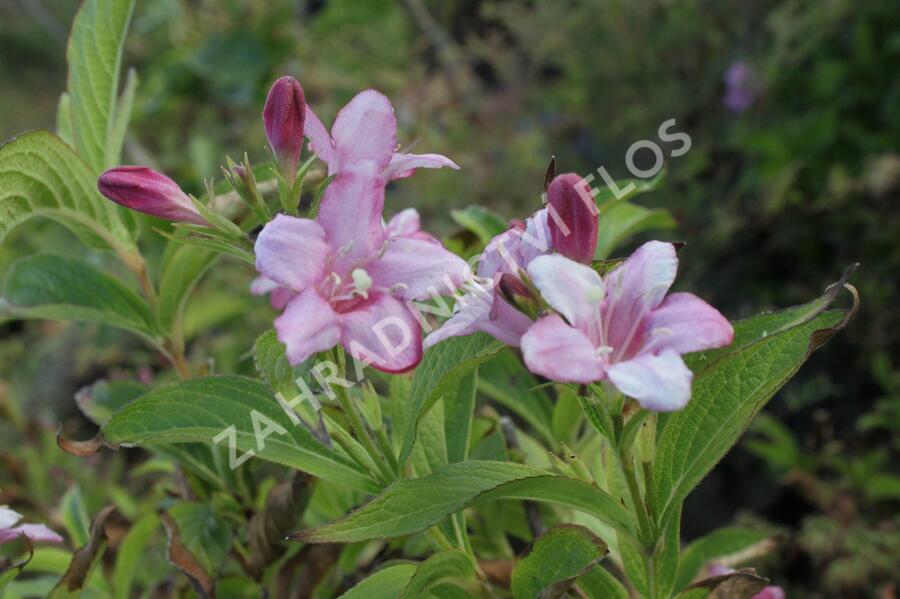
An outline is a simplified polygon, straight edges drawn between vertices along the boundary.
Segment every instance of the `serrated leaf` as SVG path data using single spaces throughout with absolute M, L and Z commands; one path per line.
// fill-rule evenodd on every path
M 214 577 L 221 567 L 231 548 L 232 542 L 231 526 L 207 504 L 196 502 L 181 501 L 169 508 L 166 513 L 176 523 L 179 540 L 207 573 Z
M 450 338 L 427 351 L 415 372 L 410 390 L 410 404 L 404 425 L 400 455 L 398 459 L 402 465 L 406 462 L 415 444 L 418 421 L 454 383 L 473 369 L 493 357 L 503 349 L 504 345 L 485 334 L 479 333 L 471 336 Z
M 278 340 L 276 330 L 270 329 L 259 336 L 254 344 L 253 351 L 256 370 L 264 379 L 274 391 L 282 391 L 286 386 L 294 384 L 294 378 L 293 369 L 290 365 L 285 354 L 285 346 Z
M 6 302 L 1 311 L 23 318 L 70 320 L 101 323 L 126 329 L 148 336 L 154 336 L 154 327 L 149 310 L 143 300 L 133 291 L 118 280 L 84 261 L 52 255 L 33 255 L 18 260 L 10 267 L 4 279 L 3 296 Z
M 121 147 L 121 138 L 114 133 L 116 117 L 116 101 L 118 92 L 122 50 L 123 45 L 134 7 L 134 0 L 86 0 L 79 10 L 73 23 L 67 48 L 67 60 L 69 65 L 68 92 L 71 98 L 74 138 L 79 152 L 91 167 L 95 175 L 120 161 Z
M 51 133 L 44 131 L 33 131 L 12 139 L 0 147 L 0 243 L 13 228 L 33 217 L 42 216 L 56 220 L 68 228 L 90 247 L 103 249 L 114 248 L 120 255 L 135 251 L 131 233 L 120 219 L 117 206 L 101 196 L 96 186 L 96 176 L 87 165 L 72 149 Z
M 340 596 L 340 599 L 396 599 L 409 582 L 416 570 L 416 565 L 404 563 L 386 566 L 374 573 Z
M 792 377 L 813 351 L 846 323 L 845 311 L 833 310 L 821 314 L 809 322 L 764 338 L 719 359 L 695 375 L 692 398 L 686 408 L 668 417 L 658 443 L 656 458 L 653 467 L 657 513 L 662 524 L 679 507 L 690 492 L 737 441 L 755 415 L 788 379 Z
M 470 460 L 449 465 L 425 477 L 395 482 L 386 488 L 377 498 L 341 519 L 323 526 L 295 533 L 294 538 L 308 542 L 354 542 L 372 539 L 397 537 L 418 532 L 438 523 L 445 517 L 469 505 L 476 500 L 512 499 L 542 501 L 561 504 L 592 514 L 618 528 L 633 534 L 631 518 L 613 497 L 594 486 L 575 480 L 552 475 L 543 470 L 529 466 L 506 462 Z
M 677 223 L 668 211 L 663 209 L 650 209 L 624 201 L 614 205 L 599 220 L 598 245 L 595 255 L 596 259 L 601 260 L 607 259 L 617 247 L 632 236 L 649 230 L 668 229 L 674 228 Z
M 686 588 L 708 563 L 716 559 L 738 553 L 767 540 L 768 535 L 761 531 L 735 527 L 730 527 L 717 530 L 694 541 L 685 548 L 680 558 L 674 588 L 676 592 Z
M 140 382 L 124 380 L 110 381 L 101 380 L 78 391 L 75 397 L 76 404 L 80 411 L 90 420 L 99 426 L 104 425 L 116 411 L 148 391 L 148 387 Z
M 416 571 L 396 599 L 417 599 L 428 596 L 429 591 L 437 584 L 449 578 L 464 579 L 474 577 L 474 568 L 471 559 L 462 551 L 444 551 L 433 555 L 417 566 Z
M 560 525 L 549 530 L 535 540 L 526 555 L 517 562 L 512 572 L 511 581 L 511 588 L 514 599 L 556 599 L 564 596 L 574 583 L 576 578 L 585 573 L 607 554 L 608 550 L 606 543 L 586 528 L 575 525 Z
M 276 401 L 268 388 L 260 381 L 238 376 L 223 376 L 182 381 L 157 388 L 117 412 L 101 431 L 107 442 L 115 444 L 162 444 L 196 442 L 211 445 L 217 437 L 221 446 L 229 450 L 230 458 L 241 459 L 250 450 L 256 457 L 295 468 L 327 480 L 369 492 L 376 490 L 373 482 L 361 468 L 349 459 L 318 442 L 302 425 L 294 424 Z M 258 444 L 257 429 L 261 434 Z

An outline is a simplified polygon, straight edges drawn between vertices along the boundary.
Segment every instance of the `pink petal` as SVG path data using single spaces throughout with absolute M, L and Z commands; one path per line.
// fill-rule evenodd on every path
M 24 524 L 12 529 L 19 534 L 23 534 L 31 540 L 35 542 L 63 543 L 63 537 L 51 529 L 44 525 L 38 524 Z
M 520 268 L 525 268 L 536 257 L 547 253 L 550 249 L 551 242 L 549 229 L 547 223 L 547 209 L 541 209 L 526 221 L 524 228 L 514 227 L 496 236 L 489 242 L 480 258 L 478 269 L 478 275 L 484 277 L 492 277 L 499 272 L 517 273 Z
M 786 595 L 784 591 L 781 587 L 775 586 L 768 586 L 763 589 L 763 591 L 753 597 L 752 599 L 785 599 Z
M 7 529 L 12 527 L 22 519 L 22 515 L 7 506 L 0 506 L 0 529 Z
M 661 305 L 644 319 L 643 326 L 644 346 L 641 351 L 657 352 L 662 349 L 671 349 L 680 354 L 725 346 L 731 343 L 734 333 L 731 324 L 714 308 L 696 296 L 688 293 L 674 293 L 667 296 Z
M 353 358 L 385 372 L 398 373 L 407 371 L 415 367 L 421 359 L 423 350 L 421 328 L 417 319 L 403 302 L 387 294 L 378 294 L 359 307 L 341 315 L 341 343 Z
M 306 118 L 304 130 L 305 135 L 309 140 L 310 149 L 322 160 L 329 166 L 328 173 L 330 175 L 334 174 L 336 170 L 334 145 L 331 136 L 325 126 L 308 105 L 306 107 Z
M 681 409 L 688 403 L 691 393 L 692 374 L 678 354 L 671 350 L 666 350 L 658 355 L 644 354 L 630 360 L 613 364 L 606 369 L 609 378 L 619 391 L 625 395 L 639 401 L 642 406 L 648 410 L 664 412 Z
M 604 286 L 601 277 L 590 267 L 576 262 L 558 254 L 538 256 L 528 265 L 528 273 L 546 301 L 557 311 L 564 316 L 569 323 L 581 330 L 587 332 L 591 330 L 598 317 L 599 307 L 604 295 Z
M 383 174 L 386 180 L 390 180 L 404 178 L 412 175 L 417 168 L 440 168 L 447 167 L 458 170 L 460 167 L 450 159 L 445 156 L 438 154 L 414 154 L 394 153 L 388 165 Z
M 357 171 L 341 173 L 331 182 L 325 192 L 317 217 L 317 221 L 325 231 L 328 242 L 338 255 L 333 269 L 342 277 L 380 252 L 385 238 L 384 228 L 382 222 L 382 212 L 384 204 L 384 182 L 375 175 L 373 167 L 369 166 L 368 172 L 363 169 Z
M 353 170 L 363 163 L 373 163 L 379 172 L 388 166 L 397 145 L 396 136 L 396 120 L 392 105 L 386 96 L 374 90 L 366 90 L 356 95 L 338 114 L 332 128 L 332 137 L 334 142 L 336 155 L 336 172 L 340 173 L 346 170 Z
M 526 226 L 524 232 L 520 232 L 521 241 L 517 251 L 517 260 L 524 268 L 535 258 L 551 251 L 552 241 L 548 221 L 548 213 L 546 209 L 540 209 L 526 220 Z
M 255 244 L 256 266 L 258 271 L 279 285 L 297 291 L 301 291 L 319 282 L 325 274 L 326 260 L 330 253 L 330 249 L 325 237 L 325 232 L 315 221 L 279 214 L 262 229 Z
M 98 179 L 98 190 L 107 198 L 125 207 L 160 218 L 177 222 L 183 222 L 205 226 L 210 225 L 199 213 L 191 200 L 171 178 L 148 167 L 138 166 L 119 166 L 105 171 Z
M 259 276 L 251 282 L 250 290 L 253 295 L 263 295 L 270 294 L 270 302 L 273 308 L 281 311 L 296 294 L 293 290 L 280 286 L 275 282 L 263 276 Z
M 553 247 L 555 251 L 578 262 L 589 265 L 592 263 L 598 242 L 598 211 L 589 184 L 575 173 L 567 173 L 554 178 L 547 190 L 548 203 L 553 210 L 548 221 Z
M 330 349 L 340 341 L 341 333 L 338 316 L 327 301 L 322 298 L 314 289 L 307 289 L 289 302 L 283 314 L 275 320 L 274 324 L 279 340 L 286 345 L 286 354 L 290 364 L 296 366 L 318 352 Z
M 583 332 L 565 323 L 561 317 L 554 314 L 540 319 L 522 336 L 521 345 L 524 360 L 530 371 L 552 380 L 563 382 L 588 383 L 602 379 L 604 375 L 604 368 L 593 344 Z
M 623 352 L 632 353 L 627 351 L 633 344 L 635 333 L 646 315 L 659 306 L 675 279 L 678 263 L 673 244 L 651 241 L 641 246 L 619 266 L 605 277 L 607 296 L 604 306 L 603 315 L 608 330 L 607 343 Z
M 452 317 L 443 323 L 441 327 L 427 336 L 424 343 L 426 349 L 450 337 L 464 336 L 483 331 L 509 346 L 518 347 L 522 336 L 533 323 L 529 318 L 517 310 L 490 289 L 481 288 L 467 292 L 458 300 Z
M 306 106 L 304 92 L 299 82 L 291 76 L 284 76 L 275 81 L 270 90 L 263 111 L 264 126 L 267 139 L 281 167 L 282 173 L 292 181 L 298 167 L 302 146 Z
M 409 237 L 420 232 L 421 226 L 421 220 L 419 214 L 415 208 L 407 208 L 396 214 L 390 219 L 385 227 L 385 231 L 388 237 L 400 236 Z
M 392 294 L 402 299 L 414 299 L 423 300 L 452 294 L 465 281 L 472 276 L 470 267 L 463 259 L 434 242 L 406 237 L 393 237 L 386 242 L 386 248 L 380 257 L 368 264 L 365 268 L 376 286 L 387 289 L 392 289 Z

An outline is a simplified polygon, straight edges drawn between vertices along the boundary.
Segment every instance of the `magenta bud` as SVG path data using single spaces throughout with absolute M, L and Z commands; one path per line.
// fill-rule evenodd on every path
M 292 182 L 298 167 L 303 140 L 306 104 L 303 89 L 297 80 L 289 76 L 284 76 L 275 81 L 269 92 L 263 112 L 263 117 L 266 136 L 284 175 Z
M 567 173 L 554 178 L 547 189 L 548 203 L 548 222 L 553 250 L 573 260 L 589 265 L 594 257 L 598 241 L 598 212 L 588 183 L 575 173 Z
M 167 220 L 203 225 L 209 225 L 193 205 L 192 201 L 172 179 L 147 167 L 139 166 L 120 166 L 108 170 L 101 174 L 98 180 L 98 189 L 107 198 L 128 208 Z

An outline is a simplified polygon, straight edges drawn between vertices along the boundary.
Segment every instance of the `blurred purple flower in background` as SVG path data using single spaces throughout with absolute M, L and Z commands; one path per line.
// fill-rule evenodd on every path
M 727 109 L 735 113 L 742 113 L 752 105 L 757 95 L 757 76 L 755 70 L 744 61 L 738 60 L 731 63 L 724 75 L 724 80 L 726 87 L 726 92 L 723 100 Z

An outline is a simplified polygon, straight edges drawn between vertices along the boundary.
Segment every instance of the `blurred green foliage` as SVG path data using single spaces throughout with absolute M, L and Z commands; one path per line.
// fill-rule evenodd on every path
M 554 154 L 562 171 L 588 173 L 604 165 L 615 178 L 626 177 L 624 153 L 636 139 L 655 139 L 659 124 L 672 117 L 693 138 L 690 152 L 671 161 L 667 185 L 641 203 L 671 209 L 680 225 L 666 236 L 691 242 L 682 250 L 683 282 L 734 318 L 765 307 L 787 306 L 814 296 L 850 262 L 862 262 L 854 281 L 862 293 L 862 312 L 838 349 L 818 358 L 772 410 L 780 420 L 766 419 L 752 449 L 779 475 L 804 473 L 800 480 L 828 479 L 787 527 L 804 557 L 768 571 L 795 596 L 863 596 L 864 589 L 890 580 L 876 559 L 865 570 L 856 567 L 862 554 L 897 557 L 896 493 L 872 497 L 872 477 L 896 473 L 898 418 L 897 362 L 900 351 L 897 278 L 900 267 L 900 13 L 894 0 L 664 2 L 615 0 L 577 2 L 369 0 L 156 0 L 139 5 L 126 48 L 126 65 L 136 67 L 140 80 L 126 159 L 163 169 L 190 191 L 200 191 L 203 178 L 216 176 L 224 154 L 263 161 L 265 143 L 259 113 L 269 83 L 283 73 L 302 81 L 310 103 L 325 123 L 358 90 L 373 86 L 390 96 L 398 113 L 400 143 L 450 155 L 463 170 L 424 173 L 389 190 L 387 214 L 410 205 L 418 207 L 427 228 L 447 235 L 456 229 L 449 211 L 483 204 L 507 218 L 522 218 L 538 207 L 545 166 Z M 96 474 L 45 448 L 59 415 L 72 415 L 74 390 L 99 378 L 135 378 L 137 366 L 153 377 L 154 358 L 115 331 L 86 325 L 0 324 L 0 395 L 20 421 L 2 434 L 4 460 L 27 438 L 27 451 L 0 478 L 1 504 L 27 495 L 38 513 L 67 485 L 79 481 L 93 512 L 103 503 Z M 76 3 L 66 0 L 5 0 L 0 5 L 0 138 L 37 126 L 53 128 L 56 102 L 65 85 L 64 44 Z M 202 335 L 216 372 L 250 371 L 245 341 L 272 316 L 246 292 L 250 269 L 215 269 L 200 289 L 202 310 L 188 316 L 188 329 Z M 697 534 L 717 524 L 691 514 L 729 519 L 735 507 L 772 511 L 757 463 L 745 456 L 729 466 L 740 490 L 725 499 L 698 492 L 702 507 L 687 510 L 686 534 Z M 0 250 L 0 269 L 35 248 L 64 254 L 73 240 L 62 229 L 44 224 L 20 230 Z M 733 113 L 724 105 L 726 71 L 737 62 L 750 68 L 749 108 Z M 803 440 L 820 432 L 823 420 L 831 429 L 830 438 L 804 449 Z M 113 482 L 123 466 L 115 459 L 102 478 Z M 846 540 L 839 550 L 821 546 L 836 535 Z M 837 497 L 853 503 L 854 510 L 835 512 Z M 40 472 L 29 466 L 35 459 L 50 464 Z M 823 579 L 815 568 L 831 563 Z

